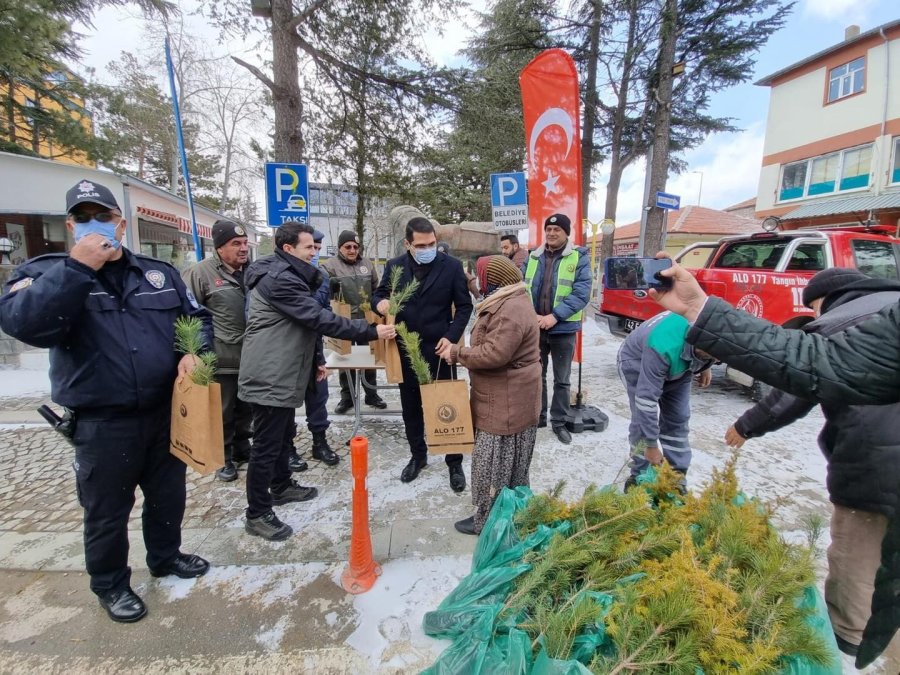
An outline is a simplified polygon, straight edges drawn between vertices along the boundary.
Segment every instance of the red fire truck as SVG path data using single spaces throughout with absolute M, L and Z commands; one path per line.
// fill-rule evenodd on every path
M 756 234 L 726 237 L 718 241 L 691 244 L 675 256 L 675 260 L 691 271 L 708 294 L 719 296 L 733 305 L 754 315 L 789 328 L 799 328 L 814 318 L 813 312 L 802 304 L 802 290 L 817 271 L 832 267 L 853 267 L 870 276 L 900 279 L 900 239 L 893 236 L 893 228 L 886 226 L 851 226 L 812 230 L 775 231 L 771 225 L 768 230 Z M 596 320 L 607 324 L 614 335 L 624 336 L 642 322 L 662 310 L 644 291 L 603 290 Z M 729 368 L 728 375 L 741 384 L 754 388 L 759 396 L 760 386 L 747 376 Z

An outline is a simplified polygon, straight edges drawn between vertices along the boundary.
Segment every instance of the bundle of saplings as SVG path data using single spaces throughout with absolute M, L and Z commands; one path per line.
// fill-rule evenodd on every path
M 581 499 L 571 504 L 560 500 L 562 484 L 547 495 L 532 495 L 528 489 L 505 490 L 497 499 L 473 557 L 473 571 L 423 622 L 429 635 L 455 640 L 427 673 L 682 673 L 689 675 L 721 673 L 819 675 L 840 673 L 838 654 L 822 600 L 814 588 L 814 537 L 805 545 L 786 543 L 771 524 L 769 508 L 739 492 L 733 458 L 699 494 L 682 495 L 677 487 L 681 476 L 666 467 L 642 475 L 639 487 L 624 494 L 613 487 L 587 489 Z

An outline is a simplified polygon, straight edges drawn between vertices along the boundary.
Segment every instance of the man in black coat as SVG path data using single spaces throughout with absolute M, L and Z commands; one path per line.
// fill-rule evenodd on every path
M 822 405 L 826 421 L 817 441 L 828 462 L 827 481 L 829 496 L 835 507 L 831 520 L 831 543 L 828 550 L 828 575 L 825 582 L 825 597 L 838 645 L 843 652 L 856 656 L 870 613 L 875 576 L 879 565 L 881 546 L 889 521 L 896 513 L 900 480 L 900 403 L 883 406 Z M 836 334 L 867 319 L 888 305 L 900 302 L 900 282 L 871 278 L 854 269 L 830 268 L 816 274 L 802 293 L 804 304 L 814 310 L 819 318 L 803 327 L 805 331 L 825 335 Z M 757 438 L 788 425 L 806 415 L 817 404 L 776 389 L 740 417 L 726 433 L 725 442 L 739 449 L 748 438 Z
M 398 266 L 402 271 L 400 283 L 401 287 L 416 278 L 419 282 L 419 288 L 396 318 L 397 323 L 404 322 L 409 329 L 420 334 L 423 357 L 428 361 L 432 376 L 436 379 L 451 379 L 454 371 L 446 364 L 439 368 L 440 360 L 436 353 L 447 345 L 458 342 L 462 336 L 472 312 L 472 305 L 462 264 L 447 254 L 438 254 L 436 234 L 432 223 L 422 216 L 410 220 L 406 228 L 405 245 L 407 253 L 389 260 L 373 297 L 373 304 L 379 314 L 386 315 L 388 311 L 392 270 Z M 415 479 L 426 464 L 428 450 L 425 437 L 421 394 L 401 341 L 400 345 L 403 370 L 403 381 L 399 386 L 404 423 L 412 457 L 401 473 L 401 481 L 409 482 Z M 456 492 L 464 491 L 466 483 L 462 465 L 462 455 L 449 453 L 446 457 L 451 488 Z

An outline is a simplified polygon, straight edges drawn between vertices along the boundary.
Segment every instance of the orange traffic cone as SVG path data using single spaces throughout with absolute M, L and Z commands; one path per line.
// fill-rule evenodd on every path
M 372 587 L 381 572 L 381 568 L 373 559 L 368 516 L 368 495 L 366 486 L 368 442 L 365 436 L 355 436 L 350 440 L 352 473 L 354 478 L 354 484 L 352 502 L 352 531 L 350 548 L 349 563 L 342 576 L 342 586 L 348 592 L 354 594 L 364 593 Z

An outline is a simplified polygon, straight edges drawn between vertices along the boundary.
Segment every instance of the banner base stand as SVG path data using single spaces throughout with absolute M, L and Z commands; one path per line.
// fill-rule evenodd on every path
M 592 405 L 578 405 L 570 407 L 570 411 L 566 416 L 566 421 L 565 425 L 570 433 L 582 433 L 586 431 L 602 432 L 607 428 L 609 421 L 608 416 L 597 407 Z

